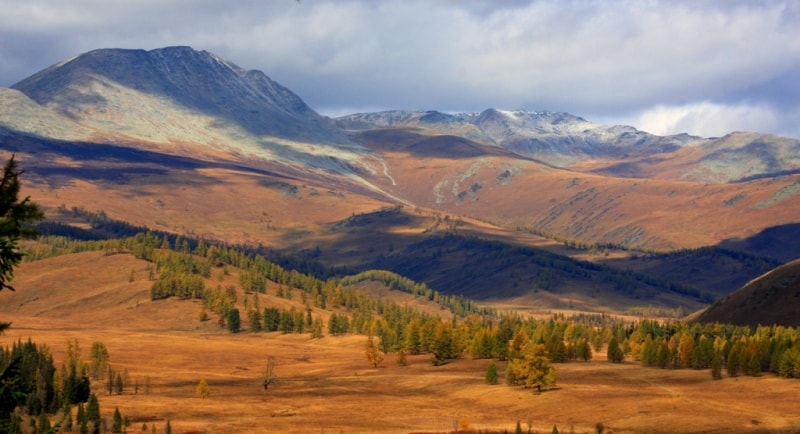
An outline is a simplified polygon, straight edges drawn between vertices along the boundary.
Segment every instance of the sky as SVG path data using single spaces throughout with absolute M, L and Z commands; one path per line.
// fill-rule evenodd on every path
M 0 0 L 0 86 L 7 87 L 57 62 L 97 48 L 157 48 L 180 45 L 206 50 L 247 69 L 258 69 L 297 94 L 316 111 L 332 117 L 351 113 L 394 109 L 476 113 L 489 108 L 564 111 L 595 122 L 630 125 L 655 134 L 687 133 L 708 137 L 744 130 L 800 137 L 800 1 L 712 0 L 424 0 L 121 0 Z

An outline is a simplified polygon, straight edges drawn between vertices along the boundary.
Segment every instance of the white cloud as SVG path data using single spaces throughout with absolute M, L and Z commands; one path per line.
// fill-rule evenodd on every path
M 679 106 L 671 106 L 659 105 L 646 110 L 629 122 L 638 128 L 654 134 L 663 135 L 686 133 L 706 137 L 721 136 L 733 131 L 773 131 L 779 127 L 782 115 L 772 108 L 762 105 L 727 105 L 708 102 L 700 102 Z

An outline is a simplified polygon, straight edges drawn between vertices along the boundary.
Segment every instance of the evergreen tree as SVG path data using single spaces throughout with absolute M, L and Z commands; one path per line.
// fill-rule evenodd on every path
M 71 406 L 69 404 L 65 404 L 63 410 L 63 414 L 61 424 L 61 428 L 63 432 L 73 432 L 73 423 L 71 410 Z
M 101 418 L 99 402 L 96 395 L 93 393 L 91 393 L 87 403 L 86 412 L 86 419 L 90 428 L 92 428 L 91 432 L 95 434 L 100 433 L 101 427 Z
M 323 320 L 319 317 L 315 317 L 312 325 L 311 326 L 311 338 L 314 339 L 323 338 Z
M 624 358 L 624 354 L 618 343 L 617 339 L 614 335 L 609 341 L 607 353 L 607 358 L 609 362 L 616 363 L 621 363 Z
M 77 409 L 77 415 L 76 417 L 79 429 L 79 434 L 89 434 L 88 425 L 89 427 L 89 422 L 84 405 L 81 403 L 79 403 Z
M 397 355 L 397 364 L 400 366 L 408 366 L 407 353 L 405 349 L 402 348 L 398 350 Z
M 722 379 L 722 363 L 721 356 L 718 352 L 714 351 L 711 362 L 711 374 L 713 379 L 717 380 Z
M 114 392 L 118 395 L 123 393 L 124 389 L 124 383 L 122 375 L 118 372 L 115 377 L 114 384 Z
M 25 225 L 43 218 L 43 213 L 36 204 L 31 202 L 29 197 L 19 200 L 20 185 L 19 176 L 23 173 L 18 168 L 13 154 L 4 167 L 2 178 L 0 182 L 0 291 L 6 288 L 13 291 L 9 283 L 13 276 L 13 270 L 22 260 L 24 253 L 20 251 L 18 243 L 20 239 L 34 235 L 35 231 Z M 0 333 L 8 327 L 8 323 L 0 323 Z
M 522 349 L 519 357 L 510 360 L 507 365 L 507 383 L 511 385 L 521 385 L 527 388 L 536 387 L 541 390 L 541 386 L 552 385 L 556 383 L 555 373 L 554 369 L 550 366 L 545 346 L 529 341 Z
M 113 419 L 111 431 L 113 433 L 123 433 L 123 422 L 121 414 L 117 406 L 113 414 Z
M 201 379 L 196 389 L 196 396 L 200 397 L 201 399 L 205 399 L 209 397 L 210 395 L 210 391 L 209 386 L 206 380 L 205 379 Z
M 228 330 L 232 333 L 239 333 L 241 325 L 240 313 L 237 308 L 233 308 L 228 312 L 227 319 L 227 324 Z
M 371 334 L 368 338 L 365 348 L 365 354 L 370 364 L 375 368 L 384 360 L 384 354 L 378 347 L 372 335 Z
M 51 429 L 50 421 L 46 413 L 43 411 L 38 415 L 37 426 L 37 433 L 50 433 L 52 428 Z
M 96 380 L 101 379 L 107 368 L 109 361 L 109 354 L 107 348 L 104 343 L 97 341 L 92 343 L 90 351 L 90 357 L 89 372 L 91 373 L 91 377 Z
M 485 383 L 492 385 L 498 384 L 498 374 L 497 365 L 492 361 L 487 367 L 485 378 Z
M 579 359 L 587 362 L 592 359 L 592 350 L 590 345 L 587 339 L 582 338 L 578 342 L 576 348 L 576 354 Z

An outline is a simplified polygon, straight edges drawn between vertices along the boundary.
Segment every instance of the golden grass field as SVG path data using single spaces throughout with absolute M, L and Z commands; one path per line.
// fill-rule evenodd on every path
M 594 432 L 598 421 L 612 432 L 797 432 L 800 428 L 800 409 L 796 399 L 800 382 L 770 376 L 727 378 L 715 382 L 708 371 L 645 369 L 632 362 L 616 365 L 606 362 L 604 352 L 588 363 L 578 362 L 556 365 L 558 387 L 540 394 L 519 388 L 484 384 L 484 374 L 489 361 L 464 359 L 434 368 L 426 355 L 410 356 L 410 366 L 400 367 L 391 353 L 377 369 L 368 364 L 363 351 L 366 337 L 354 335 L 310 339 L 309 335 L 256 334 L 245 332 L 233 335 L 219 329 L 214 321 L 198 321 L 199 302 L 174 300 L 149 301 L 149 283 L 144 279 L 146 263 L 124 254 L 107 256 L 95 251 L 23 264 L 16 272 L 14 292 L 0 292 L 0 319 L 14 323 L 0 339 L 1 346 L 21 339 L 49 345 L 58 366 L 64 360 L 67 341 L 77 340 L 87 361 L 92 341 L 106 344 L 114 370 L 128 370 L 131 383 L 140 383 L 138 395 L 130 383 L 122 395 L 106 395 L 104 379 L 92 383 L 105 417 L 110 420 L 115 406 L 132 421 L 129 433 L 154 424 L 161 433 L 168 418 L 174 432 L 243 433 L 279 432 L 292 433 L 446 433 L 457 429 L 514 432 L 517 421 L 536 432 L 550 432 L 555 424 L 561 432 Z M 276 357 L 278 382 L 264 392 L 261 383 L 268 355 Z M 200 399 L 194 393 L 200 379 L 208 380 L 210 398 Z M 299 303 L 267 296 L 259 298 L 261 307 L 276 303 Z M 148 395 L 141 388 L 148 376 L 152 386 Z M 127 281 L 131 269 L 135 271 L 136 280 Z

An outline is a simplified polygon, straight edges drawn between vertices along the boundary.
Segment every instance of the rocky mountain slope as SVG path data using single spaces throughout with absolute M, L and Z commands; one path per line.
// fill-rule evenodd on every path
M 11 90 L 5 90 L 2 102 L 4 116 L 0 125 L 12 130 L 40 134 L 47 138 L 119 143 L 171 153 L 216 158 L 231 155 L 265 160 L 306 169 L 349 175 L 357 171 L 365 159 L 365 150 L 354 144 L 328 119 L 316 113 L 296 95 L 259 71 L 247 71 L 210 53 L 185 47 L 169 47 L 150 51 L 111 49 L 95 50 L 54 65 L 14 85 Z M 18 91 L 37 103 L 38 107 L 27 101 L 13 90 Z M 13 109 L 20 104 L 26 108 L 27 114 Z M 39 124 L 55 125 L 46 132 Z

